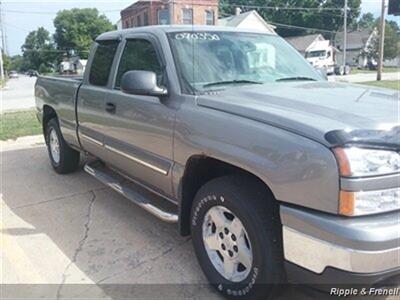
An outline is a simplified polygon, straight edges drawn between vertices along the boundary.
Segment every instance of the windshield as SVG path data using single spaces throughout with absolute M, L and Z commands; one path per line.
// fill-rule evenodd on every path
M 242 85 L 261 84 L 279 81 L 292 80 L 320 80 L 321 78 L 318 74 L 301 55 L 278 36 L 265 34 L 230 32 L 177 32 L 168 34 L 177 67 L 182 82 L 189 92 L 200 93 L 217 89 L 221 90 L 233 85 Z
M 321 57 L 325 57 L 326 55 L 326 51 L 324 50 L 319 50 L 321 51 L 316 51 L 306 52 L 306 58 Z

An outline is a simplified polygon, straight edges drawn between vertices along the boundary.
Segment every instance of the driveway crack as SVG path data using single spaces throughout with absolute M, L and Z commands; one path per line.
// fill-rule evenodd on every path
M 92 194 L 92 197 L 89 203 L 87 213 L 85 217 L 86 221 L 84 225 L 84 230 L 82 239 L 79 241 L 78 246 L 75 250 L 74 254 L 70 262 L 66 267 L 62 275 L 62 280 L 57 290 L 56 297 L 56 299 L 60 299 L 61 295 L 61 291 L 67 279 L 67 273 L 72 265 L 77 261 L 78 256 L 83 249 L 83 247 L 87 240 L 89 235 L 90 227 L 92 220 L 92 215 L 94 204 L 96 199 L 96 195 L 94 191 L 95 190 L 92 190 L 88 192 Z
M 86 191 L 74 193 L 69 194 L 53 198 L 37 202 L 25 204 L 19 206 L 11 207 L 14 210 L 21 209 L 25 208 L 39 205 L 51 202 L 56 201 L 64 200 L 68 198 L 71 198 L 86 194 L 91 192 L 100 191 L 108 189 L 108 187 L 100 187 L 100 188 L 89 190 L 91 191 Z
M 95 283 L 97 285 L 116 276 L 132 271 L 143 265 L 144 265 L 150 262 L 153 262 L 163 257 L 173 251 L 181 247 L 188 242 L 192 238 L 186 238 L 183 242 L 176 246 L 171 247 L 165 250 L 161 253 L 155 256 L 148 258 L 148 259 L 138 263 L 138 264 L 133 267 L 126 270 L 123 270 L 119 272 L 110 275 L 99 280 Z

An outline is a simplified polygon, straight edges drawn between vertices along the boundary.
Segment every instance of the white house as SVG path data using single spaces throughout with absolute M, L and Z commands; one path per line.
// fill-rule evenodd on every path
M 269 33 L 276 34 L 275 29 L 276 27 L 268 23 L 254 10 L 242 13 L 238 7 L 236 10 L 236 14 L 228 17 L 219 19 L 218 24 L 219 26 L 234 27 L 245 29 L 251 29 Z
M 123 28 L 123 26 L 122 19 L 119 19 L 116 24 L 117 28 L 117 30 L 122 30 Z
M 75 56 L 61 62 L 60 67 L 60 73 L 62 74 L 66 74 L 71 75 L 69 74 L 83 75 L 87 63 L 87 59 L 81 59 L 77 56 Z
M 372 41 L 377 35 L 377 30 L 363 29 L 359 30 L 355 30 L 347 32 L 346 64 L 355 67 L 367 67 L 369 63 L 376 64 L 376 62 L 368 59 L 367 57 L 363 56 L 363 52 L 367 49 L 369 45 Z M 338 32 L 335 39 L 335 44 L 338 49 L 342 51 L 344 43 L 343 40 L 344 32 Z M 340 55 L 338 58 L 338 63 L 342 65 L 342 58 Z
M 310 34 L 312 35 L 307 35 L 290 37 L 286 37 L 285 40 L 290 44 L 304 56 L 307 50 L 308 49 L 313 48 L 314 45 L 318 44 L 318 42 L 325 41 L 325 38 L 320 34 Z

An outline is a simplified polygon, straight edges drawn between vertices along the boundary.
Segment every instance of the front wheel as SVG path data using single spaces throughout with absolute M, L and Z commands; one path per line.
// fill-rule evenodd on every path
M 46 128 L 45 137 L 46 142 L 51 163 L 55 171 L 60 174 L 70 173 L 76 170 L 79 164 L 80 153 L 69 146 L 65 141 L 62 136 L 58 123 L 56 119 L 51 119 L 47 124 Z
M 191 229 L 193 242 L 196 254 L 202 268 L 209 281 L 225 296 L 237 298 L 258 298 L 267 299 L 277 291 L 278 284 L 283 281 L 283 262 L 281 228 L 277 204 L 269 190 L 261 183 L 254 179 L 240 176 L 228 176 L 213 180 L 206 184 L 198 191 L 192 207 L 191 222 Z

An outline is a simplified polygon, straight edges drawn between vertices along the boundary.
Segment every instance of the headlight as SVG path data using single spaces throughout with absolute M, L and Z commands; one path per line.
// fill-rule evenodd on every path
M 338 161 L 341 176 L 349 177 L 353 177 L 374 176 L 395 173 L 400 171 L 400 156 L 397 152 L 385 150 L 368 149 L 355 147 L 350 147 L 346 148 L 337 148 L 333 150 Z
M 341 177 L 364 177 L 385 175 L 400 172 L 400 155 L 395 151 L 371 149 L 352 147 L 347 147 L 343 148 L 337 148 L 333 150 L 338 162 Z M 381 190 L 363 191 L 350 191 L 340 190 L 339 213 L 348 216 L 356 216 L 373 214 L 397 210 L 400 209 L 400 187 Z
M 389 189 L 372 191 L 364 191 L 356 192 L 340 191 L 340 201 L 339 210 L 340 214 L 348 216 L 355 216 L 366 215 L 385 212 L 396 210 L 400 209 L 400 188 Z

